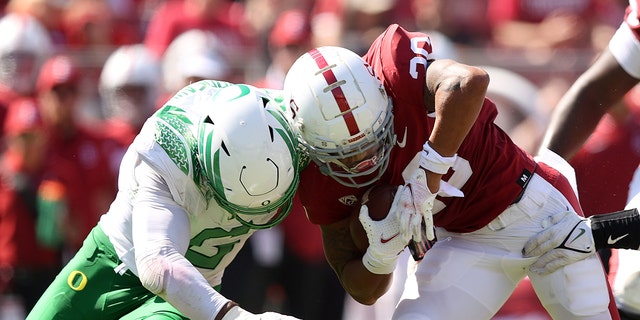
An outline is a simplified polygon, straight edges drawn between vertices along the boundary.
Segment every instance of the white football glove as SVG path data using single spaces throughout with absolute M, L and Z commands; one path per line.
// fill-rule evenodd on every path
M 433 241 L 435 237 L 433 218 L 433 208 L 436 196 L 439 195 L 450 197 L 463 197 L 464 195 L 460 190 L 451 185 L 446 182 L 441 180 L 439 190 L 436 194 L 432 193 L 427 186 L 426 170 L 419 166 L 414 172 L 403 188 L 398 192 L 402 193 L 399 205 L 398 213 L 401 226 L 401 233 L 404 239 L 417 241 L 418 242 L 422 241 L 422 230 L 423 226 L 422 221 L 424 220 L 425 233 L 428 241 Z
M 221 320 L 301 320 L 291 316 L 283 315 L 278 313 L 272 312 L 267 312 L 260 314 L 254 314 L 245 310 L 238 306 L 234 306 L 229 310 Z
M 422 222 L 424 219 L 426 236 L 428 240 L 433 240 L 435 237 L 433 221 L 433 207 L 437 194 L 433 194 L 427 186 L 426 171 L 422 168 L 418 168 L 412 175 L 410 179 L 400 191 L 401 195 L 401 202 L 400 206 L 399 217 L 403 239 L 418 241 L 422 241 Z
M 562 267 L 587 258 L 595 254 L 595 245 L 589 220 L 582 217 L 571 211 L 556 214 L 548 218 L 543 224 L 544 230 L 535 235 L 527 241 L 523 249 L 523 255 L 526 257 L 534 257 L 538 256 L 538 258 L 530 267 L 530 271 L 543 275 L 551 273 Z
M 363 264 L 371 273 L 378 274 L 390 274 L 395 268 L 399 255 L 409 242 L 401 237 L 400 226 L 396 212 L 401 195 L 401 191 L 397 191 L 395 195 L 389 212 L 385 219 L 379 221 L 375 221 L 370 218 L 368 208 L 365 204 L 361 206 L 359 214 L 359 219 L 367 235 L 369 245 L 362 259 Z M 400 186 L 399 189 L 404 187 Z

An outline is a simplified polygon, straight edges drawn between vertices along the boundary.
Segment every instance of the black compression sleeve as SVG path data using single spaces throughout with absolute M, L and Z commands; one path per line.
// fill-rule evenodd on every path
M 597 249 L 609 248 L 628 249 L 638 250 L 640 247 L 640 216 L 636 208 L 605 214 L 598 214 L 590 217 L 592 231 L 595 243 Z

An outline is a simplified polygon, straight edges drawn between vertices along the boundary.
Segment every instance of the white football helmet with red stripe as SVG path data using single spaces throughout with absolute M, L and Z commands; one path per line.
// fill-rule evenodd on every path
M 137 127 L 142 125 L 147 117 L 154 112 L 159 94 L 159 88 L 161 84 L 161 68 L 159 60 L 155 57 L 149 49 L 142 44 L 133 44 L 119 47 L 109 55 L 102 68 L 99 81 L 99 92 L 102 98 L 104 116 L 109 119 L 117 118 Z
M 53 46 L 51 36 L 45 27 L 35 18 L 29 15 L 14 13 L 8 13 L 0 19 L 0 33 L 2 36 L 0 43 L 0 83 L 5 86 L 21 95 L 31 95 L 34 91 L 37 78 L 40 69 L 45 60 L 50 57 L 53 51 Z
M 308 149 L 310 155 L 321 171 L 346 186 L 359 187 L 370 185 L 379 179 L 388 165 L 390 152 L 395 140 L 391 99 L 387 95 L 383 85 L 370 66 L 360 56 L 349 50 L 338 47 L 327 46 L 313 49 L 297 59 L 287 74 L 283 88 L 291 95 L 291 107 L 294 119 L 302 135 L 303 143 Z

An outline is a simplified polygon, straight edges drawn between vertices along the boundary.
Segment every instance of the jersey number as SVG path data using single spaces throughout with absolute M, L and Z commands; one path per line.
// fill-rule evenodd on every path
M 452 168 L 453 172 L 446 182 L 458 189 L 461 190 L 462 188 L 470 178 L 473 173 L 472 169 L 468 160 L 458 156 Z M 405 181 L 409 181 L 411 179 L 411 175 L 419 168 L 419 161 L 421 156 L 421 152 L 418 152 L 403 171 L 402 176 Z M 433 208 L 433 212 L 434 214 L 439 212 L 446 207 L 445 203 L 436 198 Z
M 422 70 L 426 69 L 427 63 L 428 65 L 427 58 L 429 57 L 429 53 L 422 44 L 426 44 L 431 49 L 431 42 L 429 37 L 415 37 L 411 39 L 411 49 L 417 56 L 413 57 L 410 61 L 410 68 L 409 72 L 413 79 L 418 79 L 418 67 Z
M 452 176 L 446 182 L 460 190 L 461 190 L 464 185 L 470 178 L 473 173 L 469 161 L 459 156 L 458 156 L 452 168 L 453 172 Z M 436 199 L 434 203 L 433 210 L 434 214 L 440 211 L 445 208 L 445 204 L 441 200 Z
M 210 244 L 214 241 L 221 238 L 241 236 L 249 232 L 249 228 L 245 226 L 240 226 L 228 231 L 218 228 L 204 229 L 197 235 L 191 239 L 189 248 L 184 256 L 195 266 L 201 268 L 213 270 L 218 266 L 223 257 L 233 250 L 234 246 L 238 244 L 241 240 L 236 240 L 228 243 L 218 244 Z

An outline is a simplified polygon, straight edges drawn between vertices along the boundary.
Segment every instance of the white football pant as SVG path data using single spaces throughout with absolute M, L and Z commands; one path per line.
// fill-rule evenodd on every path
M 470 233 L 451 233 L 441 228 L 437 229 L 438 242 L 430 249 L 423 260 L 409 272 L 402 297 L 394 314 L 393 320 L 423 320 L 490 319 L 502 306 L 520 281 L 528 275 L 541 302 L 554 319 L 611 319 L 609 311 L 609 293 L 603 268 L 597 255 L 565 267 L 549 275 L 543 276 L 529 272 L 528 268 L 535 258 L 523 258 L 522 249 L 529 238 L 542 230 L 543 220 L 553 214 L 565 211 L 571 207 L 568 200 L 553 186 L 538 175 L 534 173 L 520 201 L 506 209 L 501 215 L 481 229 Z

